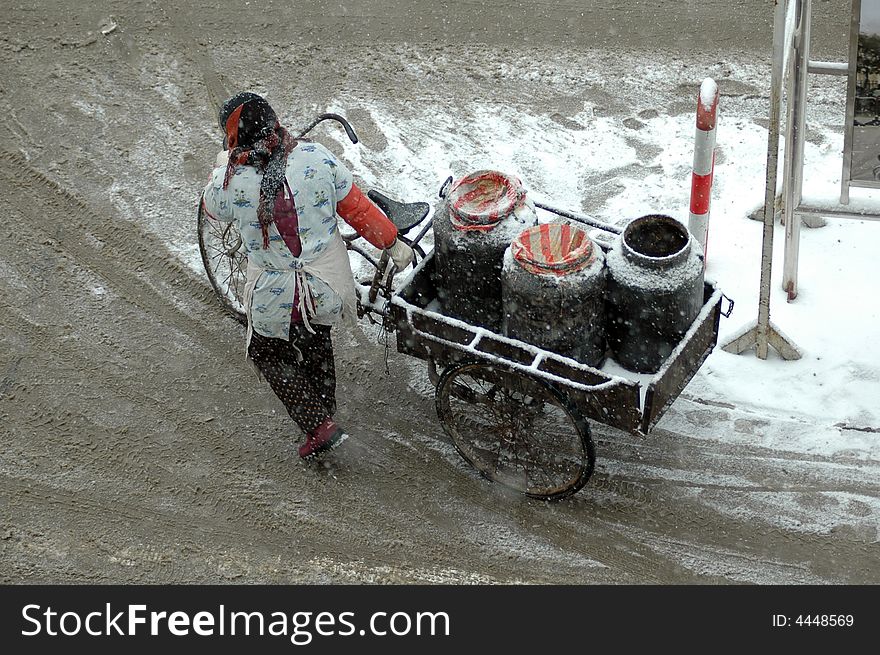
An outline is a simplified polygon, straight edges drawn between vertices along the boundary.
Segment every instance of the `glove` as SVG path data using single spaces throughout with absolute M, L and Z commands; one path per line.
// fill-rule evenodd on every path
M 229 153 L 225 150 L 218 152 L 215 161 L 214 166 L 215 168 L 220 167 L 225 167 L 228 162 Z
M 413 260 L 413 251 L 411 247 L 398 238 L 396 238 L 392 245 L 386 250 L 393 261 L 398 271 L 405 269 Z

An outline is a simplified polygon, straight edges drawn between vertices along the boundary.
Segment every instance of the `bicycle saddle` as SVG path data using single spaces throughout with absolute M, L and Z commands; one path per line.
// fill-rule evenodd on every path
M 375 190 L 369 190 L 367 195 L 388 217 L 397 228 L 400 233 L 404 233 L 416 226 L 426 217 L 430 209 L 428 203 L 424 202 L 404 203 L 396 201 Z

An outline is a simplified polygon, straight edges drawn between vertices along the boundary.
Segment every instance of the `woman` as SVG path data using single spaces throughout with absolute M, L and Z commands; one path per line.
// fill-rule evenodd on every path
M 376 248 L 385 249 L 399 270 L 412 262 L 412 248 L 398 239 L 395 225 L 353 184 L 351 173 L 331 152 L 319 144 L 293 138 L 279 123 L 276 114 L 266 100 L 254 93 L 239 93 L 224 103 L 218 116 L 227 150 L 221 154 L 203 195 L 204 210 L 210 219 L 237 224 L 247 253 L 248 265 L 244 302 L 248 320 L 247 353 L 307 438 L 298 451 L 304 460 L 334 448 L 347 436 L 335 422 L 335 372 L 330 326 L 342 322 L 353 325 L 356 319 L 356 295 L 348 255 L 337 226 L 337 213 Z

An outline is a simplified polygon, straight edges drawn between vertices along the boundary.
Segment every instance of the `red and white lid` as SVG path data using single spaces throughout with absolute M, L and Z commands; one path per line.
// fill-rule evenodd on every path
M 584 230 L 566 223 L 550 223 L 530 227 L 523 231 L 511 244 L 511 251 L 514 259 L 527 271 L 537 274 L 550 274 L 561 276 L 582 270 L 592 264 L 595 258 L 594 244 Z
M 487 231 L 492 229 L 525 202 L 526 193 L 519 179 L 494 170 L 480 170 L 465 176 L 453 184 L 448 195 L 451 222 L 456 229 L 467 231 L 472 230 Z

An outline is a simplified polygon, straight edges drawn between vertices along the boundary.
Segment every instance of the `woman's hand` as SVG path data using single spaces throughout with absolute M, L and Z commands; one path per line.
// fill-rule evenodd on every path
M 411 247 L 398 238 L 397 238 L 387 250 L 389 255 L 393 261 L 398 271 L 405 269 L 413 260 L 413 251 Z

